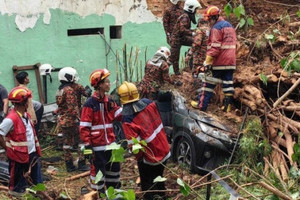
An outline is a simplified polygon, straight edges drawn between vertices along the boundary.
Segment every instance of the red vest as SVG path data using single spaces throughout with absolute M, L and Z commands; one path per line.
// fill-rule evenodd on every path
M 21 118 L 17 112 L 13 109 L 12 109 L 7 116 L 7 118 L 11 119 L 13 122 L 13 130 L 10 131 L 6 136 L 6 153 L 8 158 L 17 162 L 21 163 L 25 163 L 29 162 L 28 146 L 27 142 L 26 133 L 26 128 Z M 35 141 L 36 151 L 39 156 L 41 156 L 41 151 L 40 147 L 35 131 L 33 124 L 30 121 L 33 130 Z
M 139 140 L 143 140 L 148 144 L 144 148 L 145 152 L 139 151 L 141 152 L 137 155 L 137 159 L 140 159 L 142 156 L 145 163 L 154 165 L 164 161 L 170 157 L 170 146 L 167 140 L 166 134 L 163 125 L 157 108 L 154 102 L 151 102 L 145 109 L 140 112 L 133 118 L 131 122 L 127 121 L 123 121 L 123 129 L 126 137 L 129 141 L 130 145 L 132 137 L 136 138 Z

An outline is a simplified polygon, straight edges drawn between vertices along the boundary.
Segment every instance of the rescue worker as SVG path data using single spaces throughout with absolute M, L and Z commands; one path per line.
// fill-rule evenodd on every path
M 151 59 L 147 61 L 146 65 L 145 66 L 145 74 L 142 81 L 139 83 L 138 87 L 142 97 L 149 98 L 153 100 L 155 100 L 157 97 L 158 92 L 160 88 L 165 82 L 169 82 L 171 84 L 175 84 L 179 86 L 183 84 L 179 81 L 175 81 L 170 78 L 169 73 L 169 66 L 167 62 L 168 59 L 170 55 L 170 50 L 166 47 L 160 47 Z
M 120 163 L 116 162 L 109 162 L 113 151 L 109 150 L 106 150 L 106 147 L 115 141 L 115 136 L 113 126 L 113 121 L 117 120 L 121 121 L 121 114 L 122 108 L 117 105 L 106 93 L 110 91 L 110 82 L 109 78 L 110 72 L 106 69 L 97 69 L 90 74 L 90 84 L 95 90 L 92 96 L 88 98 L 83 106 L 81 115 L 80 126 L 80 136 L 85 145 L 85 149 L 92 149 L 93 155 L 90 161 L 91 162 L 90 179 L 91 188 L 95 189 L 100 193 L 104 193 L 106 185 L 106 190 L 111 186 L 116 189 L 121 187 L 120 178 Z M 103 177 L 96 185 L 95 180 L 96 176 L 99 170 L 103 173 Z
M 73 72 L 75 75 L 74 81 L 71 85 L 71 86 L 74 90 L 76 95 L 78 108 L 79 110 L 79 114 L 78 118 L 80 118 L 80 115 L 82 107 L 82 96 L 86 97 L 90 97 L 92 92 L 92 90 L 87 85 L 85 88 L 80 84 L 78 82 L 79 78 L 77 72 L 74 68 L 71 69 L 75 71 Z M 80 135 L 79 133 L 75 135 L 75 140 L 73 148 L 73 150 L 78 150 L 78 146 L 80 149 L 83 144 L 80 143 Z
M 58 78 L 61 83 L 56 94 L 56 102 L 58 106 L 57 112 L 58 116 L 58 125 L 63 134 L 64 142 L 63 146 L 64 156 L 67 171 L 70 172 L 77 170 L 73 163 L 73 157 L 71 153 L 73 145 L 74 147 L 76 134 L 79 134 L 78 126 L 79 120 L 79 110 L 75 91 L 71 86 L 75 78 L 75 72 L 77 71 L 70 67 L 65 67 L 60 70 L 58 74 Z M 78 170 L 85 171 L 89 170 L 89 167 L 85 163 L 85 159 L 83 155 L 79 149 L 78 154 L 79 158 L 78 165 Z
M 193 36 L 197 35 L 196 34 L 195 31 L 190 29 L 191 27 L 191 23 L 192 21 L 195 25 L 196 24 L 196 20 L 195 15 L 198 8 L 202 8 L 198 0 L 186 0 L 184 4 L 184 9 L 183 7 L 184 12 L 177 20 L 172 33 L 171 38 L 170 47 L 171 45 L 171 50 L 170 63 L 172 63 L 174 72 L 177 75 L 181 74 L 180 73 L 179 68 L 179 64 L 180 50 L 182 45 L 189 46 L 191 46 L 193 42 Z
M 39 128 L 43 113 L 44 109 L 43 105 L 39 102 L 32 99 L 34 98 L 29 98 L 28 112 L 30 115 L 35 126 L 35 130 L 38 135 L 39 129 Z M 29 90 L 28 85 L 30 82 L 29 76 L 27 72 L 23 71 L 21 71 L 15 77 L 19 84 L 19 85 L 24 87 Z
M 141 182 L 141 187 L 142 191 L 155 190 L 165 190 L 164 182 L 153 183 L 154 179 L 158 176 L 163 177 L 164 168 L 166 161 L 170 156 L 170 149 L 160 115 L 155 102 L 145 98 L 140 99 L 137 88 L 134 84 L 125 81 L 118 89 L 118 93 L 120 97 L 121 104 L 123 104 L 123 109 L 122 113 L 123 117 L 123 129 L 129 145 L 133 143 L 133 137 L 140 141 L 143 140 L 148 144 L 145 146 L 141 143 L 139 143 L 143 146 L 144 150 L 135 155 L 138 162 L 138 166 Z M 147 200 L 160 199 L 165 199 L 165 195 L 164 192 L 154 192 L 146 192 L 143 198 Z
M 9 186 L 9 194 L 16 196 L 22 196 L 25 192 L 27 186 L 31 186 L 31 184 L 37 184 L 43 182 L 42 177 L 41 166 L 39 157 L 41 156 L 41 151 L 38 139 L 35 132 L 34 126 L 31 120 L 30 115 L 27 111 L 28 106 L 29 102 L 28 99 L 32 97 L 31 91 L 23 87 L 19 86 L 12 89 L 9 94 L 8 98 L 14 106 L 9 112 L 7 116 L 0 125 L 0 143 L 2 147 L 6 149 L 6 154 L 9 161 L 9 171 L 10 175 Z M 30 175 L 31 181 L 24 177 L 24 174 L 28 172 L 31 165 L 31 170 Z
M 213 94 L 216 84 L 221 83 L 225 97 L 224 102 L 222 109 L 225 112 L 230 112 L 231 108 L 233 93 L 234 95 L 233 78 L 233 74 L 236 67 L 236 33 L 234 27 L 227 21 L 220 17 L 220 9 L 215 6 L 209 6 L 204 13 L 204 19 L 208 21 L 211 27 L 209 36 L 207 46 L 206 58 L 203 65 L 207 70 L 211 69 L 212 73 L 212 77 L 206 77 L 203 82 L 201 91 L 200 96 L 199 102 L 192 101 L 191 104 L 193 107 L 198 108 L 203 111 L 205 111 Z
M 22 71 L 18 73 L 15 77 L 20 86 L 25 87 L 27 90 L 28 88 L 27 86 L 30 82 L 30 80 L 27 72 L 23 71 Z M 30 115 L 33 122 L 35 125 L 37 122 L 37 120 L 36 115 L 34 111 L 32 100 L 32 98 L 29 98 L 28 101 L 29 101 L 28 108 L 27 110 Z
M 165 10 L 163 16 L 163 24 L 166 35 L 167 42 L 170 46 L 171 35 L 175 24 L 177 20 L 183 13 L 183 9 L 181 4 L 183 0 L 171 0 L 169 1 L 173 4 Z
M 207 47 L 207 42 L 209 30 L 208 21 L 205 20 L 201 18 L 198 20 L 197 29 L 195 30 L 196 34 L 194 38 L 193 37 L 193 42 L 192 46 L 189 50 L 186 56 L 186 64 L 192 57 L 193 63 L 192 71 L 195 72 L 200 68 L 205 60 L 206 53 Z

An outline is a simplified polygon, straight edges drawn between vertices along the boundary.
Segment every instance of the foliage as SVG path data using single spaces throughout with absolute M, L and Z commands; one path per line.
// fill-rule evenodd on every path
M 300 148 L 299 144 L 294 144 L 293 150 L 294 148 L 294 154 L 292 155 L 292 159 L 295 163 L 296 162 L 300 163 Z
M 190 188 L 184 181 L 179 178 L 177 178 L 177 184 L 180 185 L 180 192 L 185 196 L 186 196 L 190 193 L 191 189 Z
M 263 84 L 266 85 L 267 85 L 267 83 L 268 77 L 265 75 L 261 73 L 260 76 L 260 80 L 262 80 Z
M 249 26 L 253 26 L 254 24 L 254 22 L 252 18 L 247 16 L 243 5 L 241 4 L 234 8 L 231 6 L 230 2 L 225 5 L 224 10 L 227 17 L 228 18 L 230 18 L 230 15 L 233 14 L 239 21 L 239 28 L 243 28 L 243 27 L 247 29 Z
M 35 194 L 39 191 L 46 191 L 46 186 L 44 184 L 40 183 L 38 183 L 38 184 L 26 189 L 26 194 L 24 196 L 25 199 L 28 200 L 40 200 L 40 198 L 35 196 L 34 194 Z
M 293 51 L 295 52 L 291 52 L 289 56 L 285 58 L 282 59 L 280 63 L 282 68 L 284 68 L 286 71 L 291 72 L 289 71 L 293 70 L 297 72 L 300 72 L 300 51 Z
M 244 134 L 240 141 L 240 148 L 238 152 L 237 161 L 250 166 L 255 166 L 260 170 L 262 169 L 262 165 L 263 157 L 269 155 L 271 151 L 271 147 L 268 141 L 264 136 L 263 129 L 260 119 L 257 117 L 253 116 L 252 119 L 249 116 L 250 119 L 247 123 L 244 132 Z
M 134 200 L 136 199 L 134 191 L 131 189 L 128 190 L 128 191 L 112 188 L 114 187 L 109 187 L 107 190 L 106 194 L 101 193 L 101 195 L 100 193 L 101 198 L 110 200 L 122 198 L 124 200 Z

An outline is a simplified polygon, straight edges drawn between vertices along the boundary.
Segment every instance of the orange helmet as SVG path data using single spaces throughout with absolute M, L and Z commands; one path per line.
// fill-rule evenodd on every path
M 90 77 L 89 81 L 90 79 L 90 83 L 92 87 L 94 87 L 98 85 L 100 81 L 101 81 L 110 75 L 110 72 L 106 69 L 96 69 L 98 70 L 94 70 L 91 74 Z
M 211 16 L 216 16 L 220 14 L 220 9 L 216 6 L 212 6 L 214 5 L 207 7 L 204 12 L 204 18 L 205 20 L 209 20 Z
M 8 96 L 8 98 L 11 102 L 16 103 L 21 103 L 26 101 L 27 99 L 32 97 L 32 93 L 26 88 L 22 86 L 18 86 L 18 87 L 13 88 L 10 92 Z

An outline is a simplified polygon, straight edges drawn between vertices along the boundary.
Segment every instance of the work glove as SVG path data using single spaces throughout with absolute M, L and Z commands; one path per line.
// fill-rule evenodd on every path
M 86 97 L 90 97 L 92 93 L 92 89 L 87 85 L 85 87 L 85 94 L 88 96 Z
M 93 153 L 92 148 L 92 146 L 88 144 L 89 145 L 85 145 L 81 147 L 81 151 L 83 152 L 83 156 L 84 155 L 86 159 L 90 159 Z

